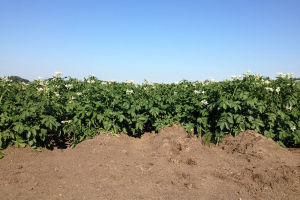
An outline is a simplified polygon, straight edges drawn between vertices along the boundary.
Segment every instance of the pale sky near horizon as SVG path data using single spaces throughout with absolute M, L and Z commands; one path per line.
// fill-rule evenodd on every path
M 164 0 L 20 0 L 0 0 L 0 76 L 9 76 L 16 75 L 31 81 L 37 77 L 52 77 L 55 71 L 62 72 L 64 76 L 69 76 L 82 79 L 88 77 L 90 73 L 102 80 L 109 80 L 114 79 L 119 82 L 129 80 L 142 83 L 145 78 L 152 82 L 170 82 L 179 81 L 184 78 L 188 80 L 205 80 L 212 76 L 216 81 L 228 79 L 233 75 L 243 75 L 250 69 L 252 75 L 256 72 L 264 76 L 276 77 L 277 72 L 288 73 L 294 73 L 294 77 L 300 77 L 300 0 Z

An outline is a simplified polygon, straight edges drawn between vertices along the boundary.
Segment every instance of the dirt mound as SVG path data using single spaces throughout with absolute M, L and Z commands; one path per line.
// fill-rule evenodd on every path
M 287 149 L 281 147 L 273 141 L 253 131 L 248 130 L 247 132 L 241 133 L 236 137 L 229 135 L 225 138 L 219 147 L 227 153 L 227 154 L 232 156 L 236 165 L 240 162 L 244 164 L 237 168 L 232 172 L 229 173 L 224 170 L 222 170 L 215 175 L 220 178 L 236 182 L 244 186 L 254 197 L 278 199 L 286 198 L 286 196 L 282 196 L 279 198 L 278 194 L 273 191 L 283 191 L 288 194 L 290 199 L 296 199 L 297 195 L 299 195 L 300 166 L 299 157 L 297 159 L 294 154 Z
M 236 137 L 228 136 L 216 147 L 205 147 L 201 139 L 185 132 L 183 127 L 177 124 L 171 127 L 165 127 L 159 134 L 153 133 L 146 133 L 139 139 L 120 134 L 120 137 L 104 134 L 78 144 L 74 149 L 67 148 L 63 149 L 55 148 L 51 151 L 46 149 L 41 152 L 37 152 L 27 147 L 22 150 L 11 146 L 3 151 L 8 154 L 0 162 L 0 199 L 135 199 L 253 199 L 297 199 L 300 195 L 300 149 L 284 149 L 270 139 L 252 131 L 241 133 Z

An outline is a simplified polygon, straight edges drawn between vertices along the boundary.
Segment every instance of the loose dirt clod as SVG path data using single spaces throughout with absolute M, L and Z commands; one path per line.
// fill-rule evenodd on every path
M 197 138 L 186 133 L 183 127 L 179 125 L 164 128 L 159 134 L 151 133 L 146 133 L 139 139 L 122 134 L 118 137 L 104 134 L 78 144 L 74 149 L 56 147 L 52 150 L 42 149 L 41 153 L 27 147 L 23 148 L 9 147 L 3 151 L 8 154 L 0 161 L 0 199 L 120 199 L 233 199 L 300 199 L 300 149 L 283 149 L 273 141 L 253 131 L 248 131 L 241 133 L 236 137 L 229 135 L 218 146 L 210 148 L 203 145 L 201 138 Z

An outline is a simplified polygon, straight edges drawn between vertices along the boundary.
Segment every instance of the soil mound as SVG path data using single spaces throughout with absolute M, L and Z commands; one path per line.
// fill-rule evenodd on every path
M 74 149 L 56 147 L 52 150 L 43 149 L 40 153 L 27 147 L 22 149 L 10 147 L 3 151 L 8 154 L 0 161 L 0 199 L 135 199 L 261 199 L 299 199 L 300 193 L 300 149 L 284 149 L 274 142 L 262 135 L 249 130 L 240 134 L 236 137 L 229 135 L 217 146 L 208 147 L 203 145 L 201 138 L 197 138 L 191 133 L 185 133 L 184 128 L 179 125 L 164 128 L 159 134 L 152 132 L 143 134 L 141 138 L 135 138 L 121 133 L 119 137 L 108 134 L 104 134 L 78 144 Z

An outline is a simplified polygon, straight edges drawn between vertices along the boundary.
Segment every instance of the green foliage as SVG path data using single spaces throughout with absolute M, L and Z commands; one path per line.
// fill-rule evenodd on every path
M 230 133 L 236 136 L 239 132 L 251 129 L 263 134 L 267 137 L 272 139 L 282 146 L 288 146 L 300 143 L 299 93 L 300 85 L 298 79 L 280 75 L 275 79 L 247 73 L 244 77 L 235 78 L 231 81 L 215 82 L 211 80 L 192 82 L 183 80 L 178 83 L 166 84 L 144 82 L 141 86 L 130 81 L 119 83 L 112 81 L 102 81 L 93 76 L 83 80 L 72 78 L 62 77 L 58 74 L 46 80 L 39 79 L 29 83 L 13 82 L 4 77 L 0 81 L 0 148 L 6 148 L 9 144 L 24 147 L 26 143 L 33 148 L 39 150 L 38 141 L 43 141 L 46 145 L 50 145 L 46 134 L 53 133 L 58 136 L 65 135 L 72 139 L 71 147 L 84 140 L 105 132 L 116 134 L 120 132 L 135 134 L 142 134 L 145 124 L 151 124 L 158 132 L 167 125 L 180 124 L 189 132 L 196 129 L 196 133 L 203 138 L 205 144 L 221 142 L 224 137 Z

